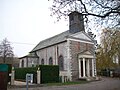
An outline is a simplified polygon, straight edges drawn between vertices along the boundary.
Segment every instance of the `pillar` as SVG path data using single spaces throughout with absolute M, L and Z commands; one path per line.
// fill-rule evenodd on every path
M 94 77 L 94 59 L 92 59 L 92 77 Z
M 11 85 L 14 85 L 15 74 L 14 67 L 12 67 L 11 78 Z
M 94 59 L 94 75 L 97 76 L 96 65 L 96 59 Z
M 87 76 L 90 77 L 90 71 L 89 62 L 89 58 L 87 61 Z
M 81 59 L 79 59 L 78 63 L 79 61 L 79 78 L 81 78 Z
M 40 84 L 41 82 L 41 77 L 40 79 L 41 75 L 40 77 L 41 73 L 39 69 L 38 67 L 37 74 L 37 84 Z
M 85 70 L 85 58 L 83 58 L 83 77 L 86 77 Z

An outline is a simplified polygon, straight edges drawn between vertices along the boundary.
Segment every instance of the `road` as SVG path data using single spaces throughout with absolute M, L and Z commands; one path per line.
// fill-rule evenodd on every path
M 120 90 L 120 79 L 116 78 L 102 78 L 102 80 L 100 81 L 91 82 L 86 84 L 82 84 L 72 85 L 58 86 L 47 86 L 39 87 L 29 88 L 29 90 Z M 8 90 L 26 90 L 26 88 L 10 88 L 12 89 L 9 88 Z

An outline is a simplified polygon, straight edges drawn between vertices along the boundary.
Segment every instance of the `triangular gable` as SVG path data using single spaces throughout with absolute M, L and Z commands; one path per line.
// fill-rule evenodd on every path
M 92 52 L 88 51 L 85 51 L 78 54 L 79 59 L 80 58 L 82 57 L 89 58 L 94 58 L 94 56 Z
M 93 55 L 90 51 L 86 51 L 80 54 L 84 55 Z
M 93 41 L 93 40 L 87 33 L 83 32 L 80 32 L 70 35 L 75 38 L 81 39 L 89 41 Z

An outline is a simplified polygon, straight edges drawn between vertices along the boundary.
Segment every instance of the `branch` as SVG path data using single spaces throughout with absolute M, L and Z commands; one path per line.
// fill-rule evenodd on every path
M 85 5 L 82 1 L 83 0 L 77 0 L 80 1 L 84 8 L 85 12 L 86 13 L 82 15 L 90 15 L 98 17 L 104 18 L 108 16 L 112 13 L 116 13 L 120 14 L 120 5 L 114 8 L 106 7 L 100 4 L 95 0 L 94 1 L 103 8 L 107 8 L 112 9 L 110 11 L 103 15 L 102 15 L 91 13 L 88 12 Z
M 90 15 L 98 17 L 104 18 L 108 16 L 113 13 L 117 13 L 115 14 L 119 13 L 120 15 L 120 12 L 118 11 L 109 11 L 111 12 L 107 12 L 107 13 L 103 15 L 99 15 L 98 13 L 98 15 L 93 13 L 89 13 L 87 12 L 82 14 L 85 15 Z
M 113 8 L 106 6 L 104 6 L 101 4 L 97 2 L 99 1 L 93 0 L 94 2 L 103 8 L 108 8 L 112 9 Z

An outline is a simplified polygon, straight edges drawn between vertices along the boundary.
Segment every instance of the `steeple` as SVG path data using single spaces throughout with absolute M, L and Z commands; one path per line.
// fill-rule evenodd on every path
M 84 22 L 83 15 L 80 13 L 76 11 L 72 12 L 69 14 L 69 32 L 73 34 L 81 31 L 85 31 L 84 26 Z

